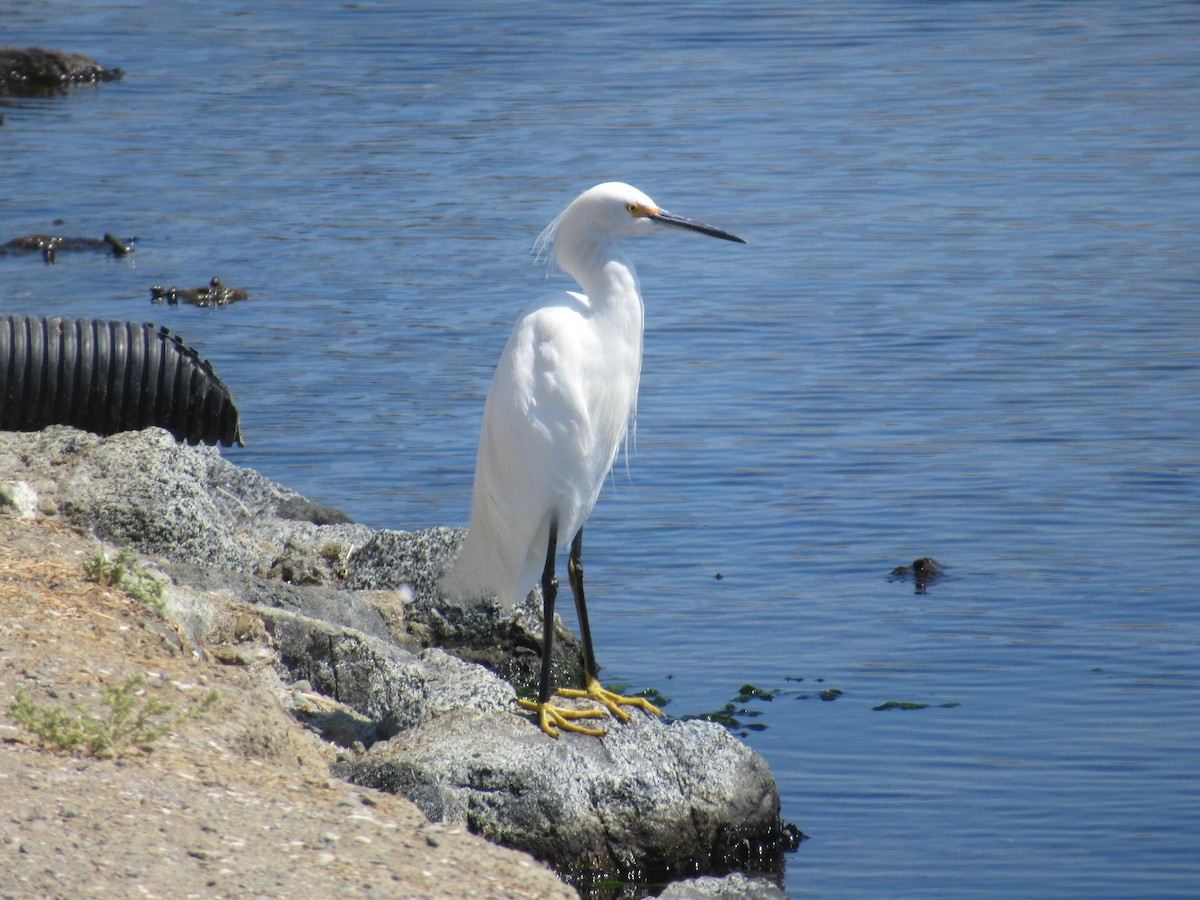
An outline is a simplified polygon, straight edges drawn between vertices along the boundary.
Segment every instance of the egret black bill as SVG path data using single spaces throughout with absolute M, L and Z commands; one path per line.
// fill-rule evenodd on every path
M 707 224 L 696 222 L 660 209 L 657 213 L 651 213 L 648 217 L 654 222 L 665 225 L 695 231 L 709 236 L 743 244 L 748 243 L 743 239 L 723 230 Z

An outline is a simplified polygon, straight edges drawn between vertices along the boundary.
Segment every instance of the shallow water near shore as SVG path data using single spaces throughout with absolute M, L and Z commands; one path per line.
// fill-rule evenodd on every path
M 179 333 L 211 361 L 238 401 L 248 446 L 223 454 L 376 528 L 465 525 L 482 397 L 513 318 L 540 290 L 566 283 L 528 256 L 533 239 L 576 193 L 599 180 L 628 180 L 671 210 L 740 233 L 748 247 L 677 234 L 630 244 L 646 297 L 647 327 L 636 448 L 617 468 L 586 529 L 590 610 L 606 680 L 662 691 L 674 716 L 717 711 L 749 683 L 774 697 L 741 701 L 747 741 L 767 757 L 781 786 L 785 816 L 812 837 L 789 860 L 784 886 L 790 897 L 1189 897 L 1200 882 L 1200 591 L 1200 254 L 1200 10 L 1192 3 L 1097 5 L 862 3 L 827 5 L 462 4 L 424 13 L 380 3 L 127 5 L 100 1 L 33 5 L 3 14 L 0 43 L 62 47 L 126 69 L 123 81 L 43 99 L 0 99 L 0 242 L 30 233 L 137 238 L 133 255 L 0 256 L 0 312 L 153 321 Z M 216 275 L 252 298 L 223 310 L 150 305 L 151 284 L 195 288 Z M 946 570 L 921 593 L 890 570 L 932 555 Z

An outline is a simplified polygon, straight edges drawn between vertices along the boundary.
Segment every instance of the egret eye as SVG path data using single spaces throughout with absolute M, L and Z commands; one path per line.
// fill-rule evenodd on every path
M 626 209 L 630 214 L 635 216 L 639 215 L 640 211 L 640 207 L 638 203 L 631 201 L 626 204 Z

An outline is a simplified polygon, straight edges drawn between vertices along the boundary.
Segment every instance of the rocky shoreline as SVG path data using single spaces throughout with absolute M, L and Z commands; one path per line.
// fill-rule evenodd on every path
M 179 660 L 274 678 L 276 705 L 308 729 L 341 789 L 403 795 L 437 827 L 527 852 L 591 896 L 642 896 L 651 885 L 674 881 L 666 896 L 782 897 L 772 881 L 798 834 L 780 819 L 778 792 L 766 762 L 716 724 L 700 721 L 658 721 L 639 715 L 601 740 L 573 734 L 552 742 L 512 702 L 536 670 L 541 615 L 536 596 L 512 610 L 448 606 L 432 588 L 461 536 L 459 531 L 375 532 L 221 457 L 214 448 L 180 445 L 161 428 L 101 437 L 57 425 L 36 433 L 0 433 L 0 517 L 12 523 L 69 525 L 105 543 L 112 553 L 127 547 L 162 585 L 162 601 L 142 627 Z M 560 628 L 564 679 L 576 664 L 573 639 Z M 739 870 L 769 876 L 678 881 Z

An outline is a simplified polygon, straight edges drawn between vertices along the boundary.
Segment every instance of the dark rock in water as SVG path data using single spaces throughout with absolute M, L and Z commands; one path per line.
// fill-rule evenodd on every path
M 226 287 L 218 278 L 213 277 L 208 285 L 193 289 L 180 289 L 175 287 L 151 286 L 151 303 L 160 304 L 164 302 L 172 306 L 178 305 L 181 301 L 185 303 L 203 308 L 224 307 L 232 303 L 248 299 L 248 292 L 244 289 Z
M 0 95 L 23 96 L 52 96 L 63 92 L 71 86 L 96 84 L 120 79 L 124 73 L 120 68 L 108 68 L 82 55 L 39 47 L 28 48 L 0 47 Z
M 35 234 L 11 240 L 0 247 L 0 256 L 9 253 L 40 253 L 47 264 L 55 264 L 59 252 L 106 252 L 116 257 L 123 257 L 133 252 L 133 239 L 124 242 L 107 232 L 102 239 L 68 237 L 40 234 Z
M 912 566 L 899 566 L 892 570 L 889 576 L 889 581 L 907 581 L 910 577 L 914 583 L 915 594 L 926 594 L 928 586 L 946 575 L 946 568 L 931 557 L 922 557 L 913 561 Z

